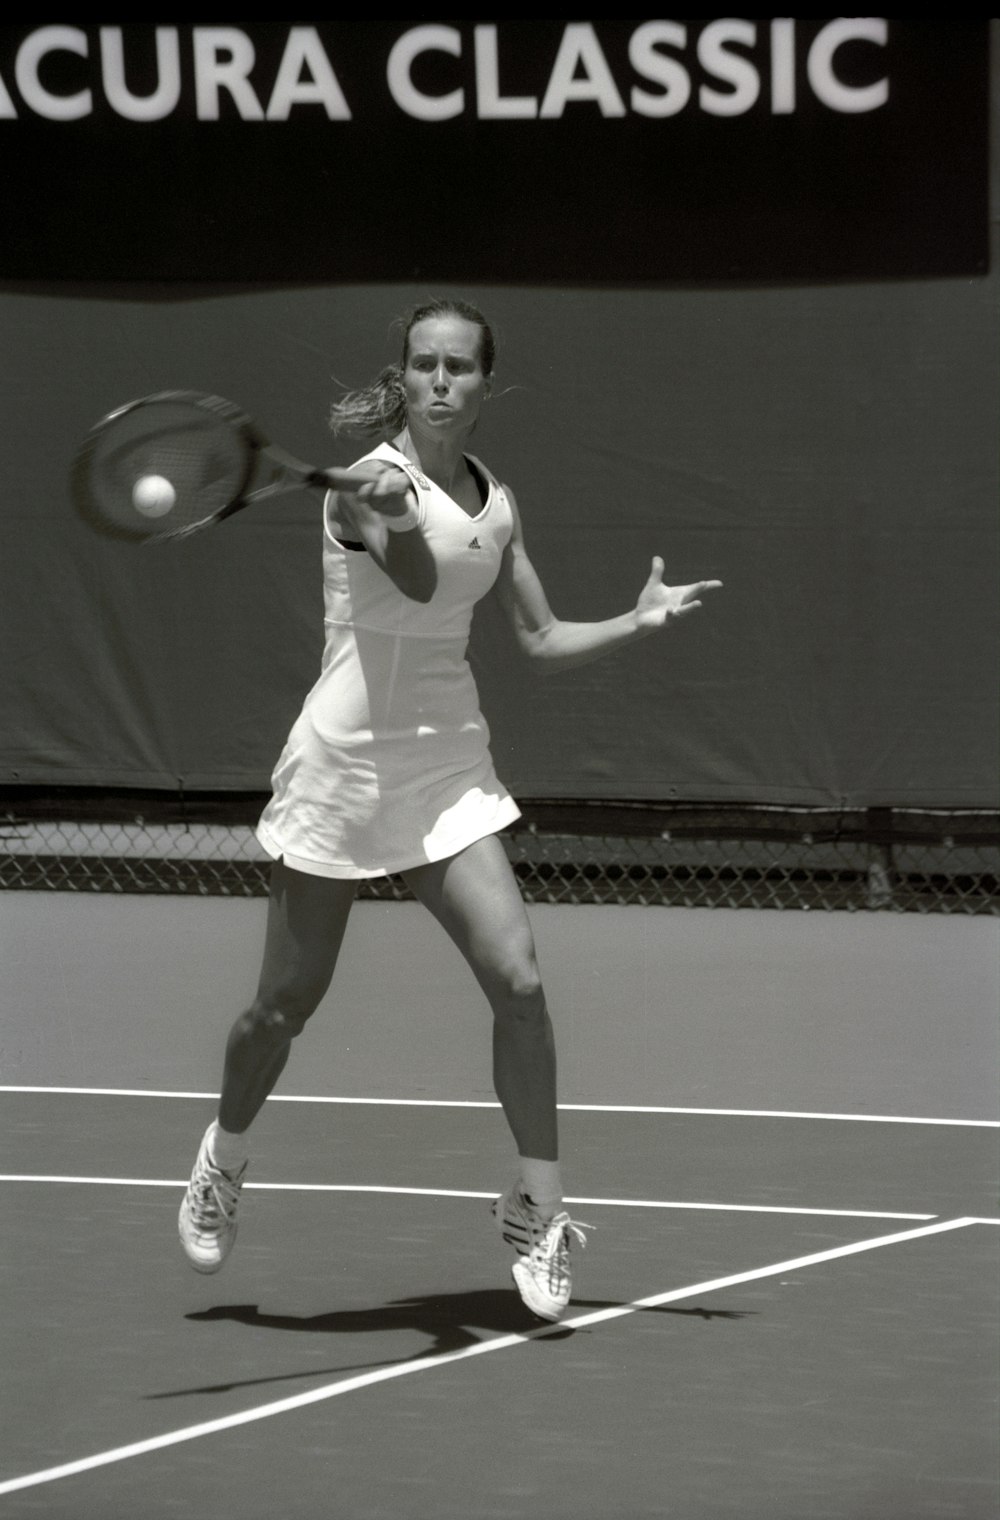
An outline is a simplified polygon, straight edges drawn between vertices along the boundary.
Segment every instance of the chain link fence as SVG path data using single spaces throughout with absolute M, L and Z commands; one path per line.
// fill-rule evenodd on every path
M 600 903 L 678 906 L 980 914 L 1000 915 L 1000 814 L 965 810 L 819 809 L 690 804 L 522 802 L 523 818 L 502 837 L 527 902 Z M 270 862 L 254 838 L 253 825 L 265 799 L 257 795 L 202 796 L 19 791 L 0 794 L 0 887 L 10 890 L 252 897 L 266 895 Z M 410 895 L 401 877 L 362 882 L 360 897 L 405 901 Z

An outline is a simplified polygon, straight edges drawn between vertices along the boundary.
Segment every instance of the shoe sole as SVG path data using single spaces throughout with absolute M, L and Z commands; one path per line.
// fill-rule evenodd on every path
M 236 1236 L 235 1228 L 225 1250 L 217 1260 L 207 1260 L 196 1257 L 192 1252 L 183 1232 L 183 1227 L 179 1225 L 179 1239 L 187 1259 L 192 1268 L 203 1275 L 211 1275 L 217 1273 L 221 1269 L 234 1245 Z
M 511 1267 L 511 1274 L 522 1301 L 538 1318 L 552 1323 L 559 1322 L 569 1305 L 557 1306 L 545 1305 L 537 1298 L 534 1284 L 529 1274 L 525 1273 L 523 1283 L 518 1274 L 518 1262 Z
M 203 1262 L 192 1257 L 185 1246 L 185 1255 L 190 1266 L 198 1273 L 204 1275 L 211 1275 L 216 1273 L 221 1269 L 224 1264 L 224 1259 L 217 1262 Z

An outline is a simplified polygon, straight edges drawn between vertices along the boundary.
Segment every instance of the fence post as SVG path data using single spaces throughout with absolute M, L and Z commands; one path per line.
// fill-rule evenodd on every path
M 891 908 L 893 901 L 893 882 L 894 868 L 892 836 L 893 832 L 893 810 L 885 807 L 872 807 L 867 810 L 869 853 L 867 873 L 866 906 L 870 911 Z

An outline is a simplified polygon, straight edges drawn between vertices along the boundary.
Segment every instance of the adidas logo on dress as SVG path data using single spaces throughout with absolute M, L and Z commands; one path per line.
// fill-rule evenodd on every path
M 482 547 L 477 537 L 475 537 L 470 542 L 468 546 L 471 549 L 480 550 Z

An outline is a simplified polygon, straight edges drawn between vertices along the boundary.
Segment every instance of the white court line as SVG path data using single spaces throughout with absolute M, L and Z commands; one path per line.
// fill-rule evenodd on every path
M 864 1114 L 851 1114 L 808 1111 L 760 1110 L 671 1106 L 559 1103 L 559 1111 L 642 1114 L 677 1114 L 731 1117 L 817 1119 L 837 1121 L 970 1127 L 1000 1128 L 1000 1120 Z M 500 1104 L 494 1100 L 449 1100 L 271 1094 L 267 1102 L 481 1109 L 500 1109 Z M 219 1093 L 195 1091 L 0 1084 L 0 1093 L 24 1093 L 98 1096 L 167 1098 L 190 1100 L 218 1100 Z
M 533 1330 L 482 1341 L 458 1351 L 431 1356 L 368 1372 L 235 1414 L 189 1426 L 0 1483 L 0 1495 L 71 1476 L 312 1405 L 383 1382 L 455 1363 L 472 1357 L 511 1348 L 557 1332 L 589 1326 L 689 1298 L 887 1246 L 965 1227 L 976 1222 L 972 1217 L 961 1217 L 800 1257 L 745 1272 L 709 1280 L 568 1319 Z
M 760 1213 L 770 1214 L 928 1221 L 938 1217 L 932 1213 L 922 1213 L 751 1205 L 696 1201 L 689 1202 L 566 1196 L 564 1202 L 574 1205 L 633 1208 Z M 287 1192 L 378 1194 L 493 1200 L 497 1192 L 377 1185 L 325 1184 L 250 1182 L 244 1184 L 244 1190 L 269 1190 Z M 188 1179 L 181 1180 L 40 1174 L 0 1174 L 0 1183 L 35 1183 L 135 1187 L 164 1187 L 181 1190 L 186 1188 Z

